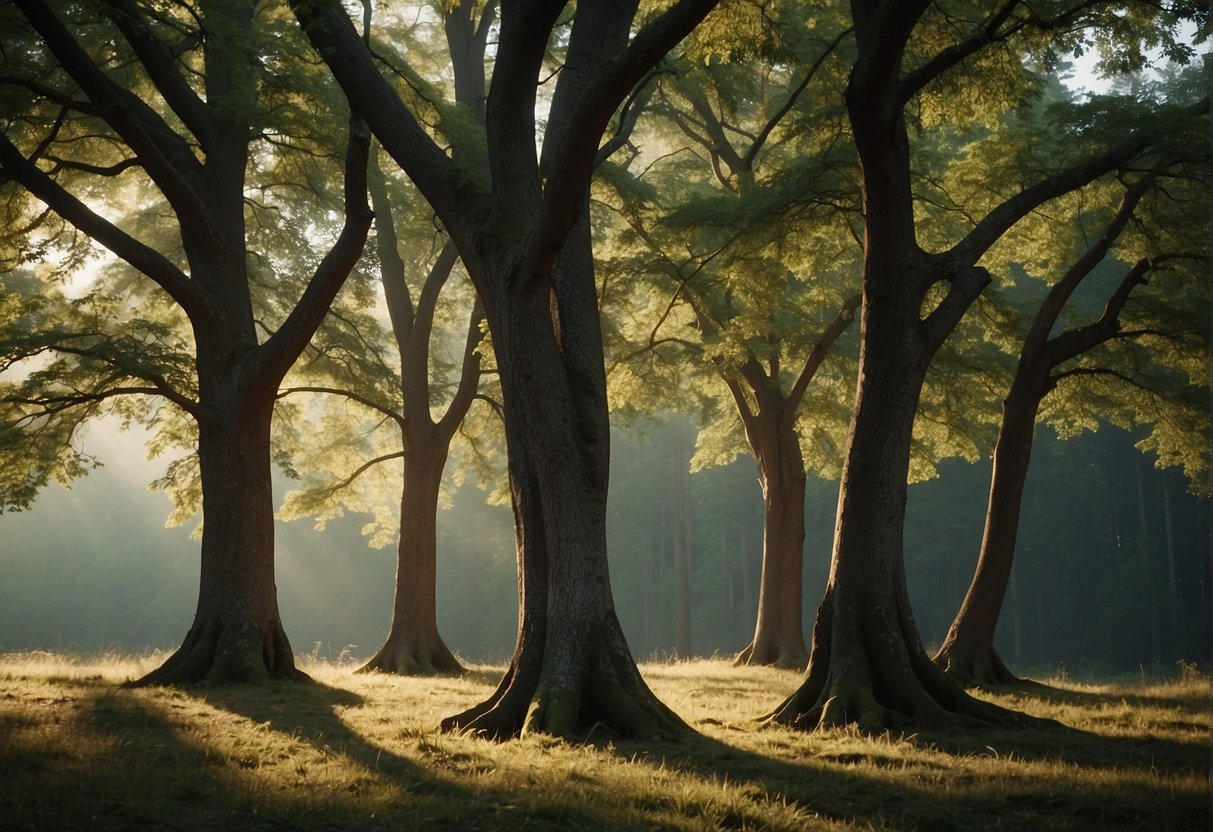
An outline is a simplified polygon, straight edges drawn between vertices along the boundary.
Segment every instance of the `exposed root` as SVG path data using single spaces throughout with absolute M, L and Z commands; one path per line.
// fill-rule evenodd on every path
M 519 736 L 526 717 L 532 688 L 519 680 L 517 658 L 510 666 L 492 696 L 467 710 L 443 719 L 440 724 L 441 731 L 469 734 L 492 740 L 503 740 Z
M 809 657 L 807 650 L 799 648 L 790 648 L 785 644 L 777 644 L 772 640 L 766 643 L 763 649 L 756 648 L 754 640 L 750 642 L 736 657 L 733 663 L 734 667 L 751 666 L 769 666 L 793 670 L 802 670 L 806 667 Z
M 826 729 L 854 725 L 862 732 L 871 734 L 927 727 L 959 731 L 993 725 L 1046 727 L 1058 725 L 1054 721 L 1030 716 L 973 697 L 923 657 L 921 661 L 912 661 L 898 673 L 884 668 L 876 676 L 859 673 L 827 679 L 823 668 L 812 668 L 802 687 L 772 712 L 763 717 L 763 721 L 805 730 Z
M 390 640 L 370 659 L 355 672 L 361 673 L 376 672 L 389 673 L 407 676 L 430 676 L 441 675 L 454 676 L 464 673 L 465 669 L 439 638 L 436 643 L 427 644 L 415 643 L 407 643 L 397 646 Z
M 229 627 L 214 623 L 196 624 L 187 634 L 181 646 L 159 667 L 140 678 L 126 682 L 123 686 L 130 688 L 158 685 L 230 684 L 259 682 L 277 679 L 292 681 L 307 681 L 311 678 L 296 667 L 289 643 L 280 625 L 275 623 L 267 628 L 253 626 Z
M 965 650 L 955 646 L 949 647 L 945 646 L 932 660 L 937 667 L 964 688 L 1004 689 L 1026 690 L 1043 687 L 1037 683 L 1017 676 L 1008 669 L 992 646 Z
M 691 728 L 653 694 L 638 673 L 625 648 L 613 649 L 607 639 L 596 638 L 584 662 L 580 685 L 558 686 L 551 677 L 535 668 L 529 673 L 517 673 L 513 664 L 493 696 L 480 705 L 443 721 L 442 730 L 476 734 L 487 738 L 504 739 L 534 733 L 541 733 L 573 741 L 586 741 L 593 737 L 652 740 L 674 740 L 693 732 Z

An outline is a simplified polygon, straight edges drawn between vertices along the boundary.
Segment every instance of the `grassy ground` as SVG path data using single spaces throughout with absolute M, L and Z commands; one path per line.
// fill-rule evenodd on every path
M 1210 828 L 1210 679 L 1189 670 L 1172 682 L 1095 685 L 1059 681 L 1044 695 L 993 697 L 1004 704 L 1059 720 L 1071 729 L 868 737 L 845 731 L 808 734 L 756 727 L 751 720 L 795 688 L 800 677 L 787 671 L 733 668 L 722 661 L 641 666 L 655 691 L 702 734 L 678 744 L 631 743 L 570 745 L 539 737 L 501 744 L 436 732 L 439 718 L 487 696 L 501 669 L 480 668 L 459 679 L 412 679 L 354 675 L 348 667 L 317 663 L 306 668 L 319 683 L 248 688 L 119 690 L 116 683 L 152 668 L 157 657 L 76 659 L 46 654 L 0 655 L 0 830 L 121 829 L 343 830 L 356 829 L 580 830 L 585 829 L 923 829 L 1086 829 L 1197 830 Z

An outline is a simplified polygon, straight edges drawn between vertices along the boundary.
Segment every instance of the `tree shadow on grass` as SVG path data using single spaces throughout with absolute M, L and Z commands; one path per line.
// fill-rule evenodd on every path
M 1025 679 L 1026 684 L 1005 686 L 979 686 L 972 690 L 989 692 L 993 694 L 1014 696 L 1023 699 L 1034 699 L 1047 702 L 1085 707 L 1118 704 L 1123 701 L 1135 706 L 1143 705 L 1171 707 L 1207 711 L 1211 703 L 1209 697 L 1198 707 L 1191 696 L 1170 691 L 1162 684 L 1153 689 L 1148 685 L 1141 686 L 1134 684 L 1106 686 L 1122 690 L 1078 690 Z
M 794 803 L 806 818 L 820 817 L 883 828 L 980 829 L 1099 828 L 1103 829 L 1198 828 L 1207 821 L 1207 794 L 1180 794 L 1165 774 L 1188 775 L 1207 763 L 1207 746 L 1167 741 L 1100 736 L 1062 727 L 1031 731 L 997 728 L 964 734 L 924 731 L 906 738 L 886 737 L 862 745 L 827 739 L 809 753 L 782 729 L 766 729 L 753 725 L 725 727 L 740 732 L 770 732 L 761 753 L 729 743 L 727 738 L 698 735 L 672 746 L 619 742 L 615 752 L 724 784 L 740 785 L 755 806 Z M 1163 758 L 1170 764 L 1159 777 Z M 907 743 L 924 752 L 907 751 Z M 1139 778 L 1133 770 L 1153 775 Z
M 179 829 L 241 828 L 233 808 L 240 804 L 237 788 L 225 772 L 225 761 L 191 738 L 192 720 L 177 717 L 176 708 L 187 709 L 176 696 L 168 695 L 151 702 L 146 696 L 113 689 L 109 683 L 93 679 L 61 679 L 53 681 L 56 696 L 44 700 L 49 710 L 26 723 L 37 735 L 20 732 L 20 723 L 0 733 L 0 779 L 5 784 L 0 805 L 0 828 L 120 830 L 161 827 L 170 818 Z

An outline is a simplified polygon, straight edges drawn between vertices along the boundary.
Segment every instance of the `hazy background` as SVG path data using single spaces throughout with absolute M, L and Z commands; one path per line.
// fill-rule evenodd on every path
M 1111 673 L 1173 668 L 1176 660 L 1206 660 L 1210 649 L 1210 503 L 1189 496 L 1179 471 L 1159 471 L 1133 448 L 1133 437 L 1113 428 L 1062 443 L 1042 429 L 1028 484 L 1013 581 L 996 641 L 1004 658 L 1021 670 Z M 0 515 L 0 651 L 44 649 L 86 652 L 176 646 L 191 624 L 197 592 L 198 546 L 186 528 L 164 528 L 168 499 L 146 488 L 158 470 L 144 461 L 138 440 L 130 438 L 99 448 L 105 466 L 69 489 L 48 488 L 30 512 Z M 308 520 L 278 524 L 278 595 L 285 626 L 297 654 L 368 657 L 386 636 L 392 598 L 396 550 L 369 548 L 358 532 L 363 519 L 350 516 L 317 533 Z M 617 607 L 635 656 L 666 657 L 674 642 L 672 525 L 673 471 L 665 445 L 668 426 L 615 431 L 609 528 L 612 581 Z M 744 646 L 753 630 L 761 552 L 761 500 L 752 460 L 745 458 L 729 466 L 692 474 L 692 644 L 696 655 L 731 654 Z M 439 514 L 438 613 L 440 630 L 453 650 L 468 661 L 503 661 L 512 650 L 516 621 L 516 584 L 511 517 L 506 507 L 486 505 L 481 490 L 465 485 Z M 928 645 L 940 642 L 971 578 L 981 533 L 990 465 L 944 462 L 939 479 L 911 486 L 906 541 L 908 579 L 917 622 Z M 811 478 L 806 508 L 805 579 L 806 638 L 825 584 L 838 484 Z

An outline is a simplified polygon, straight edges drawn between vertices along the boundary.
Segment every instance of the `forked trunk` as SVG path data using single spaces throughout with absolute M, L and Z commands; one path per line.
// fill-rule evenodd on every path
M 424 449 L 412 448 L 405 454 L 396 581 L 392 620 L 386 641 L 360 671 L 378 671 L 408 675 L 458 674 L 465 670 L 445 644 L 438 631 L 436 615 L 436 516 L 439 492 L 446 455 L 444 446 Z
M 443 721 L 443 728 L 503 738 L 534 731 L 576 738 L 597 731 L 619 736 L 641 738 L 672 737 L 686 730 L 686 725 L 654 696 L 638 673 L 618 622 L 610 590 L 606 542 L 606 503 L 609 454 L 605 390 L 600 344 L 594 368 L 596 332 L 565 332 L 564 353 L 557 349 L 546 292 L 512 299 L 504 319 L 490 320 L 500 364 L 520 567 L 520 630 L 514 656 L 504 679 L 490 700 Z M 576 301 L 566 295 L 563 304 Z
M 245 682 L 272 678 L 298 680 L 308 677 L 297 668 L 280 619 L 275 587 L 273 507 L 270 470 L 270 403 L 256 404 L 234 398 L 229 406 L 212 410 L 214 417 L 200 423 L 198 450 L 205 513 L 201 547 L 201 570 L 199 596 L 195 619 L 180 648 L 155 670 L 129 685 Z

